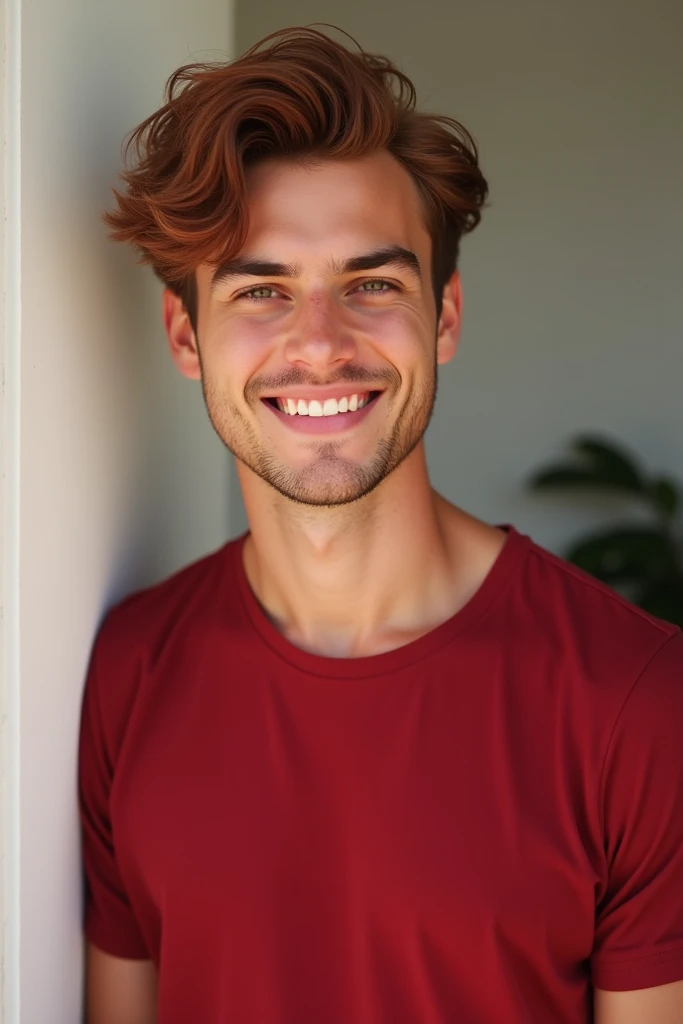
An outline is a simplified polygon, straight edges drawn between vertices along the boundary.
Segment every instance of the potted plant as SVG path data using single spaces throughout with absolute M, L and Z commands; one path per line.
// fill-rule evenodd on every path
M 646 512 L 646 522 L 628 521 L 594 532 L 572 544 L 563 555 L 567 560 L 609 585 L 647 612 L 683 627 L 683 534 L 680 517 L 683 507 L 683 492 L 680 486 L 668 476 L 650 475 L 633 457 L 617 444 L 595 436 L 582 435 L 570 442 L 570 453 L 567 461 L 542 468 L 530 477 L 527 485 L 534 491 L 564 490 L 601 492 L 610 491 L 640 504 Z

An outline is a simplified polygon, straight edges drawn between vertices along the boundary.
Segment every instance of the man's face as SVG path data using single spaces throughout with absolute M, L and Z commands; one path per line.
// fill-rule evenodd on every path
M 201 266 L 197 273 L 198 309 L 197 321 L 198 371 L 201 375 L 207 409 L 216 432 L 236 457 L 283 496 L 300 503 L 331 506 L 355 501 L 376 488 L 420 443 L 432 414 L 436 392 L 436 364 L 452 357 L 457 339 L 460 298 L 457 274 L 447 286 L 438 343 L 435 305 L 431 282 L 431 241 L 424 224 L 420 197 L 407 171 L 387 152 L 379 152 L 359 160 L 302 164 L 283 160 L 263 162 L 248 172 L 249 232 L 241 253 L 229 267 Z

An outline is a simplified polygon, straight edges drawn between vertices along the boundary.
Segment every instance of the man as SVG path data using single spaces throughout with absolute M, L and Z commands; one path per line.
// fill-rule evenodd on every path
M 91 1024 L 584 1024 L 680 1024 L 683 1020 L 683 636 L 546 552 L 512 527 L 491 527 L 452 505 L 430 487 L 423 442 L 436 394 L 437 368 L 456 353 L 463 304 L 456 260 L 460 235 L 477 225 L 487 190 L 473 142 L 458 122 L 416 113 L 411 83 L 386 60 L 352 51 L 311 29 L 279 32 L 231 64 L 182 68 L 170 81 L 166 104 L 133 135 L 136 160 L 107 220 L 116 238 L 131 242 L 164 282 L 163 319 L 174 363 L 187 378 L 201 380 L 211 423 L 236 458 L 249 524 L 246 535 L 112 609 L 97 636 L 85 692 L 80 747 L 80 795 L 87 883 L 88 1008 Z

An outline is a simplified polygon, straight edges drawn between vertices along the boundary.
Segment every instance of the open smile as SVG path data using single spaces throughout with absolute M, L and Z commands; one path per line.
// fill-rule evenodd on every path
M 264 398 L 261 402 L 287 427 L 292 430 L 309 434 L 327 434 L 343 432 L 357 425 L 367 417 L 383 393 L 382 391 L 371 391 L 351 396 L 357 400 L 349 402 L 344 397 L 340 400 L 328 400 L 324 402 L 288 400 L 284 399 L 285 407 L 292 411 L 285 412 L 280 406 L 282 400 L 274 398 Z

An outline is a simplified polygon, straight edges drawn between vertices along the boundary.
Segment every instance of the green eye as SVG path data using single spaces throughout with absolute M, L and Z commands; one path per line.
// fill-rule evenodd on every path
M 269 298 L 269 295 L 259 294 L 257 293 L 273 293 L 274 289 L 269 286 L 258 286 L 240 294 L 239 298 L 250 298 L 256 301 L 263 300 Z
M 389 283 L 380 279 L 373 279 L 362 283 L 361 288 L 365 289 L 366 286 L 372 286 L 367 289 L 369 291 L 381 292 L 392 287 Z

